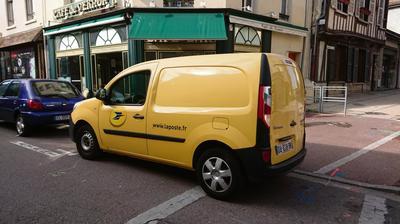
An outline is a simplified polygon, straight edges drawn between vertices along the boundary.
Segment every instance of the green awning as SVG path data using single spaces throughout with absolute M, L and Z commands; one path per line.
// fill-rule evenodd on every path
M 144 40 L 148 39 L 155 40 L 159 39 L 164 40 L 226 40 L 227 38 L 224 17 L 223 13 L 135 13 L 133 17 L 129 34 L 129 38 L 140 40 Z
M 121 15 L 117 15 L 106 17 L 91 20 L 83 22 L 78 22 L 68 25 L 63 26 L 56 28 L 52 28 L 50 27 L 45 29 L 44 35 L 46 36 L 48 35 L 52 35 L 61 33 L 70 32 L 87 28 L 95 27 L 118 22 L 124 21 L 124 17 L 122 13 Z

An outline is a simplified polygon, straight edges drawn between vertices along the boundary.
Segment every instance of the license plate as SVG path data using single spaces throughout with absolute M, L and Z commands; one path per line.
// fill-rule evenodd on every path
M 279 144 L 275 146 L 276 154 L 278 155 L 289 151 L 293 149 L 293 145 L 292 140 L 288 140 L 290 141 L 287 141 L 283 143 Z
M 53 118 L 57 121 L 62 121 L 69 120 L 70 119 L 70 115 L 58 115 Z

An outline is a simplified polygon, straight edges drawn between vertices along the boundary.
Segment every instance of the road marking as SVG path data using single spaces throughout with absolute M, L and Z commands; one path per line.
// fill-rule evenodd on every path
M 315 173 L 320 174 L 324 174 L 339 167 L 344 165 L 349 162 L 361 156 L 362 155 L 367 153 L 390 141 L 399 136 L 400 136 L 400 131 L 398 131 L 382 139 L 368 145 L 360 150 L 353 153 L 334 162 L 325 166 L 314 172 Z
M 386 205 L 386 199 L 384 198 L 378 197 L 371 195 L 366 194 L 364 198 L 363 206 L 362 209 L 361 214 L 359 218 L 359 224 L 381 224 L 385 223 L 385 214 L 387 214 L 388 213 Z
M 68 156 L 72 156 L 77 155 L 77 153 L 68 151 L 61 149 L 54 149 L 59 152 L 56 152 L 46 149 L 21 141 L 11 141 L 10 143 L 21 147 L 32 151 L 40 153 L 47 156 L 51 159 L 54 160 L 62 157 L 67 155 Z
M 205 192 L 198 186 L 187 191 L 168 200 L 157 206 L 150 209 L 143 213 L 128 221 L 127 224 L 138 224 L 151 223 L 155 223 L 160 220 L 165 218 L 181 209 L 190 204 L 205 196 Z

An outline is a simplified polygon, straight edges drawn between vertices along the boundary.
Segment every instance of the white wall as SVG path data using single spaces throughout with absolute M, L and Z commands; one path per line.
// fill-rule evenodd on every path
M 0 32 L 3 37 L 9 35 L 39 27 L 43 26 L 43 19 L 42 21 L 43 15 L 42 10 L 43 2 L 44 0 L 32 0 L 33 5 L 34 17 L 31 21 L 27 21 L 26 14 L 26 10 L 25 1 L 21 0 L 17 0 L 13 2 L 14 21 L 14 25 L 8 26 L 7 14 L 6 7 L 6 1 L 0 1 Z
M 387 28 L 395 32 L 400 34 L 400 22 L 399 24 L 400 18 L 400 8 L 393 8 L 395 9 L 390 9 L 388 13 Z

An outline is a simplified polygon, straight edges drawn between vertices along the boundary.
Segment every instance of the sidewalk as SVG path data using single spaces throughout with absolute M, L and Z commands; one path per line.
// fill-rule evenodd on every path
M 353 115 L 357 116 L 379 118 L 383 119 L 400 120 L 400 89 L 396 89 L 398 90 L 378 91 L 371 92 L 365 93 L 356 93 L 350 94 L 348 98 L 347 109 L 347 115 Z M 343 114 L 343 103 L 324 103 L 324 113 Z M 309 107 L 311 111 L 315 111 L 317 105 L 312 103 Z

